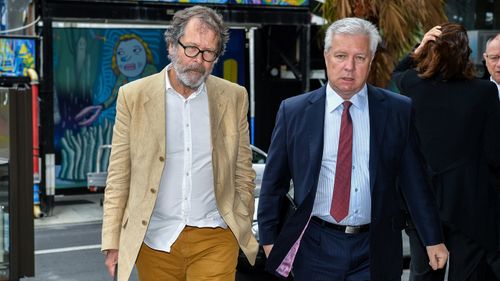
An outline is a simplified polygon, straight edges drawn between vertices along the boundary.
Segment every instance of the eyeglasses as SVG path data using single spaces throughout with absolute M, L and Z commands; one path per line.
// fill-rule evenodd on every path
M 218 53 L 214 51 L 208 50 L 202 50 L 195 46 L 186 46 L 179 41 L 181 40 L 177 40 L 178 44 L 184 49 L 184 54 L 188 57 L 193 58 L 197 56 L 200 52 L 202 55 L 202 59 L 207 62 L 212 62 L 216 60 L 218 56 Z
M 488 60 L 490 62 L 495 64 L 499 61 L 500 57 L 499 55 L 486 55 L 486 57 Z

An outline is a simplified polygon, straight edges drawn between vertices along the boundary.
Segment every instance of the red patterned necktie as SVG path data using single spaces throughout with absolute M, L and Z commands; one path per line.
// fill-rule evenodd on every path
M 339 142 L 338 148 L 333 196 L 330 213 L 335 220 L 339 222 L 347 216 L 349 209 L 350 192 L 351 186 L 352 162 L 352 145 L 353 135 L 352 120 L 349 112 L 349 108 L 353 104 L 349 101 L 344 101 L 343 105 L 344 107 L 341 118 L 341 122 Z

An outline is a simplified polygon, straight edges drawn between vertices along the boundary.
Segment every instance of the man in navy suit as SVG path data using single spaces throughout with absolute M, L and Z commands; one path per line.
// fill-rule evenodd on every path
M 371 63 L 381 38 L 375 26 L 364 19 L 346 18 L 333 23 L 326 32 L 324 54 L 328 79 L 327 85 L 310 93 L 290 98 L 282 102 L 278 113 L 261 188 L 258 212 L 260 241 L 268 258 L 266 269 L 279 276 L 288 276 L 293 266 L 294 280 L 358 280 L 387 281 L 400 280 L 402 271 L 402 252 L 401 231 L 406 224 L 400 209 L 401 191 L 429 256 L 432 269 L 444 268 L 449 254 L 444 244 L 436 205 L 428 183 L 417 141 L 410 99 L 370 85 L 366 83 Z M 282 211 L 290 184 L 293 180 L 295 210 L 286 217 Z

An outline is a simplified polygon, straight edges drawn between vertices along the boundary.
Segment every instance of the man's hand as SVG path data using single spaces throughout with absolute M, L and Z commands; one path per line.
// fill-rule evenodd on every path
M 114 249 L 111 249 L 106 251 L 105 260 L 105 264 L 111 277 L 114 278 L 117 273 L 116 271 L 115 273 L 115 269 L 118 262 L 118 250 Z
M 431 246 L 426 246 L 427 253 L 429 258 L 429 264 L 433 270 L 441 269 L 445 266 L 448 259 L 449 253 L 446 247 L 443 243 Z
M 263 249 L 265 253 L 266 257 L 269 257 L 269 255 L 273 247 L 273 244 L 269 244 L 271 245 L 263 245 Z

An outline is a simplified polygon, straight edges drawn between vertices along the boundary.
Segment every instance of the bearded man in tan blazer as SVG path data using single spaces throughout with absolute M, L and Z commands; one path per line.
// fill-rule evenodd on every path
M 102 238 L 102 249 L 106 255 L 105 263 L 111 276 L 117 275 L 117 280 L 128 280 L 135 263 L 140 281 L 159 280 L 234 280 L 239 248 L 244 252 L 251 264 L 255 261 L 258 245 L 250 230 L 254 209 L 253 193 L 255 173 L 252 168 L 247 117 L 248 107 L 247 92 L 243 87 L 210 75 L 219 56 L 223 54 L 228 38 L 228 30 L 219 14 L 207 7 L 196 6 L 176 12 L 171 26 L 165 33 L 171 63 L 160 73 L 129 83 L 120 89 L 117 101 L 117 113 L 114 129 L 107 184 L 105 192 Z

